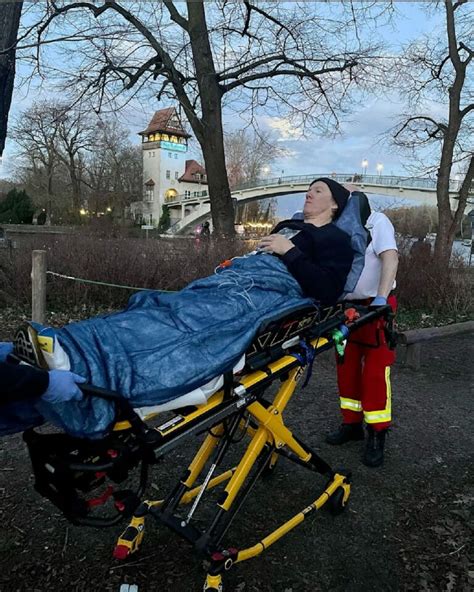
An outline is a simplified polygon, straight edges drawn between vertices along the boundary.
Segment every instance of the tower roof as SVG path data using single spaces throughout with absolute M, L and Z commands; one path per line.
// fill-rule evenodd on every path
M 192 137 L 185 131 L 175 107 L 169 107 L 155 112 L 153 117 L 145 130 L 139 133 L 139 135 L 146 135 L 151 133 L 160 132 L 171 134 L 177 136 L 188 138 Z

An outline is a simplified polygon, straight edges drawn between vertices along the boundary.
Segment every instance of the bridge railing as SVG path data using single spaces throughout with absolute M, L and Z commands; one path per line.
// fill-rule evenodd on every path
M 406 189 L 419 189 L 436 190 L 436 178 L 430 178 L 410 177 L 379 175 L 370 175 L 354 173 L 340 173 L 336 174 L 332 173 L 304 175 L 272 177 L 244 182 L 233 188 L 231 192 L 235 194 L 236 192 L 268 187 L 273 187 L 281 185 L 309 185 L 315 178 L 322 177 L 328 177 L 340 183 L 349 183 L 359 185 L 374 185 L 398 187 Z M 193 195 L 180 194 L 173 199 L 166 202 L 167 205 L 176 205 L 185 202 L 199 202 L 209 200 L 209 195 L 207 190 L 203 190 L 199 192 L 193 192 Z M 450 191 L 457 191 L 460 189 L 461 181 L 455 180 L 450 180 Z

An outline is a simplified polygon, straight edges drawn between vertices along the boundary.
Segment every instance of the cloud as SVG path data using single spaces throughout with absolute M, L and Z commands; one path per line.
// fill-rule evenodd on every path
M 302 128 L 298 126 L 294 126 L 287 118 L 271 117 L 263 117 L 264 121 L 269 128 L 275 131 L 279 134 L 277 141 L 292 141 L 299 140 L 303 136 L 303 132 Z

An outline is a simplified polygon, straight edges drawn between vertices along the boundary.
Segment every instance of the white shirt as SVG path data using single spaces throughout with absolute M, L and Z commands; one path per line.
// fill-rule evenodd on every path
M 359 300 L 377 296 L 381 276 L 382 266 L 382 262 L 380 254 L 388 250 L 397 250 L 394 227 L 388 217 L 382 213 L 378 212 L 373 212 L 369 217 L 366 224 L 366 228 L 370 232 L 372 239 L 366 250 L 364 267 L 355 289 L 353 292 L 345 296 L 345 300 Z M 396 282 L 393 283 L 392 289 L 396 287 Z

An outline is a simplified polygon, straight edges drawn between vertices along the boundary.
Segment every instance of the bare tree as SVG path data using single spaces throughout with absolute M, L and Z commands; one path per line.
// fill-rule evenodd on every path
M 57 114 L 58 128 L 58 138 L 57 153 L 60 160 L 66 167 L 69 175 L 71 187 L 72 207 L 73 212 L 77 216 L 83 201 L 82 193 L 83 183 L 85 153 L 93 149 L 94 143 L 94 123 L 91 118 L 85 115 L 79 110 L 71 110 L 65 105 L 52 107 Z
M 130 132 L 114 120 L 98 121 L 95 133 L 94 146 L 87 159 L 83 181 L 87 186 L 89 207 L 93 212 L 104 211 L 108 208 L 114 211 L 114 216 L 122 217 L 124 208 L 132 202 L 140 199 L 142 192 L 142 154 L 141 147 L 132 145 L 128 138 Z
M 138 2 L 72 2 L 49 0 L 46 13 L 34 31 L 38 36 L 28 45 L 26 38 L 22 48 L 37 44 L 44 47 L 54 41 L 74 42 L 70 84 L 84 96 L 96 94 L 96 108 L 102 108 L 126 89 L 132 95 L 153 90 L 159 101 L 171 97 L 178 100 L 202 149 L 208 176 L 213 224 L 218 234 L 233 235 L 233 210 L 226 170 L 223 136 L 222 109 L 232 104 L 234 109 L 251 117 L 259 110 L 273 108 L 280 116 L 288 117 L 289 124 L 303 126 L 310 121 L 313 129 L 326 130 L 338 125 L 339 118 L 349 106 L 347 90 L 355 83 L 367 81 L 367 58 L 372 57 L 372 47 L 362 47 L 357 27 L 368 25 L 367 10 L 357 3 L 342 3 L 336 18 L 330 11 L 337 9 L 330 3 L 229 2 L 224 0 L 209 3 L 192 0 L 176 4 L 173 0 Z
M 0 158 L 3 153 L 7 132 L 8 116 L 13 92 L 15 71 L 16 42 L 23 2 L 21 1 L 16 1 L 12 2 L 2 2 L 0 14 Z
M 37 184 L 36 190 L 37 198 L 43 198 L 47 211 L 47 223 L 50 224 L 54 198 L 54 177 L 60 162 L 58 151 L 59 141 L 59 129 L 60 123 L 58 117 L 59 113 L 56 108 L 44 103 L 37 103 L 21 114 L 11 131 L 11 135 L 19 148 L 18 153 L 21 159 L 27 176 L 34 177 Z
M 408 46 L 401 64 L 403 76 L 401 89 L 408 96 L 411 113 L 403 117 L 394 130 L 394 143 L 414 156 L 421 157 L 421 162 L 437 163 L 431 170 L 437 174 L 437 201 L 439 224 L 435 247 L 435 257 L 443 267 L 448 265 L 456 232 L 460 226 L 469 194 L 473 190 L 474 167 L 474 104 L 473 67 L 474 47 L 472 43 L 474 27 L 474 9 L 464 0 L 445 0 L 431 4 L 437 10 L 445 10 L 445 37 L 432 34 Z M 455 212 L 451 211 L 449 194 L 450 180 L 456 171 L 460 179 L 458 204 Z
M 263 172 L 267 167 L 270 171 L 270 166 L 278 156 L 282 156 L 284 151 L 278 148 L 277 144 L 270 132 L 252 133 L 247 130 L 238 130 L 240 131 L 225 134 L 224 139 L 224 145 L 225 149 L 227 170 L 230 187 L 233 188 L 244 182 L 253 182 L 262 176 Z

